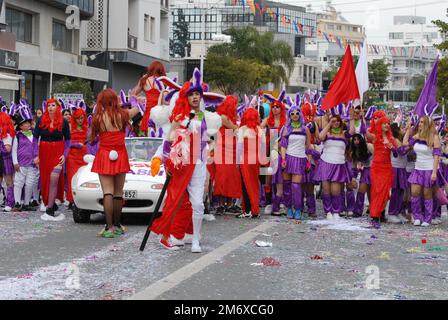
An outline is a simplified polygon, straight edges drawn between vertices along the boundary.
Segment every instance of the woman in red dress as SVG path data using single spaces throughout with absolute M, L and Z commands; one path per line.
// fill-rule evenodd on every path
M 263 157 L 262 153 L 265 149 L 266 139 L 263 131 L 260 127 L 260 121 L 259 112 L 253 108 L 249 108 L 245 112 L 241 121 L 241 125 L 238 131 L 237 148 L 237 163 L 240 164 L 240 169 L 242 180 L 242 189 L 244 212 L 237 218 L 259 218 L 260 210 L 259 204 L 260 200 L 259 185 L 260 163 Z
M 220 128 L 216 148 L 214 154 L 215 163 L 214 188 L 214 196 L 221 196 L 220 205 L 217 212 L 222 213 L 227 209 L 231 202 L 226 204 L 226 200 L 230 200 L 229 198 L 241 198 L 241 177 L 236 164 L 236 137 L 234 133 L 237 128 L 237 98 L 233 96 L 227 96 L 224 102 L 218 106 L 217 113 L 221 116 L 222 122 L 222 127 Z
M 375 135 L 373 140 L 374 148 L 374 152 L 371 170 L 371 193 L 370 214 L 373 219 L 372 223 L 375 228 L 380 228 L 380 219 L 386 204 L 390 197 L 390 191 L 392 187 L 393 179 L 393 171 L 391 159 L 391 153 L 393 148 L 398 148 L 401 144 L 392 136 L 392 132 L 390 128 L 390 119 L 385 116 L 377 119 L 375 123 L 372 126 L 370 132 Z
M 70 141 L 70 132 L 69 123 L 63 118 L 60 103 L 53 99 L 47 100 L 45 111 L 42 118 L 37 121 L 34 132 L 34 138 L 40 139 L 39 148 L 39 165 L 41 184 L 41 191 L 42 199 L 46 208 L 46 213 L 40 217 L 44 220 L 62 220 L 65 216 L 61 214 L 55 218 L 55 212 L 58 208 L 54 202 L 56 198 L 60 201 L 64 203 L 64 180 L 63 167 L 67 154 Z
M 140 129 L 147 137 L 150 117 L 150 112 L 152 108 L 158 104 L 158 100 L 160 92 L 155 82 L 156 78 L 166 75 L 165 67 L 162 63 L 158 61 L 153 61 L 150 65 L 147 70 L 147 72 L 139 81 L 134 89 L 133 89 L 131 94 L 134 96 L 138 96 L 143 90 L 146 97 L 146 108 L 140 125 Z
M 68 189 L 67 193 L 66 198 L 70 203 L 70 208 L 73 204 L 73 198 L 71 184 L 72 179 L 80 167 L 85 165 L 83 158 L 87 153 L 87 146 L 86 144 L 88 129 L 87 115 L 86 115 L 84 103 L 81 101 L 76 107 L 72 114 L 70 122 L 71 128 L 71 143 L 70 148 L 67 159 L 67 171 Z
M 95 113 L 93 119 L 90 140 L 94 140 L 99 135 L 99 148 L 96 154 L 91 171 L 99 174 L 99 178 L 103 193 L 103 205 L 106 218 L 106 227 L 97 235 L 106 238 L 113 238 L 114 236 L 123 234 L 126 230 L 121 224 L 121 214 L 123 202 L 123 190 L 126 174 L 130 169 L 129 161 L 127 151 L 125 145 L 125 130 L 129 123 L 129 119 L 135 116 L 139 111 L 136 106 L 129 110 L 123 109 L 119 104 L 119 99 L 117 93 L 111 89 L 106 89 L 98 94 Z

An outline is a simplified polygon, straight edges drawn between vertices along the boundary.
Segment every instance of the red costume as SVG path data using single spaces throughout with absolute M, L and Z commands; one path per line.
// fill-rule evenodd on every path
M 71 147 L 67 159 L 67 169 L 68 191 L 66 197 L 69 202 L 74 202 L 72 192 L 71 186 L 71 182 L 73 177 L 80 168 L 86 164 L 83 159 L 87 152 L 87 145 L 85 145 L 87 138 L 88 125 L 87 120 L 87 115 L 83 109 L 79 108 L 72 114 L 71 121 Z M 79 129 L 76 119 L 81 118 L 79 117 L 84 116 L 84 122 Z
M 94 161 L 91 171 L 103 175 L 114 175 L 129 172 L 130 168 L 128 156 L 125 144 L 125 131 L 116 131 L 110 132 L 101 132 L 99 136 L 99 148 Z M 110 155 L 111 151 L 116 151 L 119 157 L 115 160 L 111 160 Z
M 99 136 L 99 147 L 95 157 L 91 171 L 103 175 L 115 175 L 129 172 L 130 168 L 128 156 L 125 144 L 125 132 L 126 128 L 129 124 L 129 116 L 128 111 L 118 106 L 118 100 L 110 105 L 106 108 L 104 104 L 110 101 L 115 99 L 116 93 L 110 89 L 106 89 L 98 97 L 96 109 L 93 119 L 91 137 Z M 104 122 L 105 116 L 117 128 L 122 130 L 118 131 L 104 131 Z
M 48 108 L 45 110 L 43 115 L 36 125 L 34 132 L 34 138 L 39 139 L 40 137 L 39 150 L 39 167 L 41 183 L 41 195 L 44 203 L 48 208 L 51 177 L 55 169 L 55 178 L 57 178 L 57 185 L 56 198 L 63 202 L 64 198 L 64 174 L 60 174 L 61 170 L 55 167 L 59 167 L 60 158 L 64 155 L 64 151 L 67 149 L 70 142 L 70 131 L 68 122 L 63 119 L 60 104 L 53 99 L 49 99 L 46 104 L 56 103 L 57 107 L 52 127 Z
M 259 205 L 260 199 L 259 187 L 260 161 L 259 157 L 261 144 L 266 143 L 263 132 L 259 126 L 260 122 L 258 111 L 250 107 L 244 114 L 241 123 L 238 139 L 238 160 L 243 162 L 240 165 L 240 170 L 242 177 L 244 186 L 247 192 L 250 202 L 252 216 L 256 216 L 259 215 L 260 209 Z M 246 204 L 243 196 L 243 207 L 246 208 Z M 255 139 L 255 141 L 249 141 Z
M 236 138 L 232 130 L 222 126 L 219 131 L 217 143 L 214 155 L 215 159 L 214 178 L 214 195 L 232 198 L 241 198 L 241 176 L 236 164 Z M 235 124 L 237 120 L 237 114 L 236 110 L 237 102 L 237 98 L 233 96 L 228 96 L 222 104 L 218 107 L 217 112 L 218 114 L 227 116 L 228 120 Z
M 390 123 L 390 120 L 386 116 L 378 119 L 376 123 L 372 125 L 371 130 L 375 135 L 373 160 L 371 168 L 371 194 L 370 213 L 371 217 L 378 218 L 381 216 L 386 204 L 390 197 L 390 191 L 392 187 L 393 179 L 393 172 L 391 160 L 391 149 L 384 144 L 381 125 L 385 123 Z M 390 129 L 387 133 L 387 140 L 396 147 L 394 139 Z

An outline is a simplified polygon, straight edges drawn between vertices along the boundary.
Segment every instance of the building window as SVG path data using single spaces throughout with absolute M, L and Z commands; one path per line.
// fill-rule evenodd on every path
M 10 32 L 15 34 L 18 41 L 28 42 L 32 43 L 32 15 L 21 11 L 9 8 L 6 8 L 6 25 L 7 23 L 6 31 Z
M 156 21 L 155 17 L 150 17 L 150 41 L 154 42 L 155 40 L 155 35 Z
M 343 30 L 342 29 L 342 26 L 338 25 L 337 27 L 336 25 L 336 29 L 339 31 Z
M 403 33 L 389 33 L 389 39 L 403 39 Z
M 55 49 L 67 52 L 72 52 L 72 42 L 73 34 L 71 30 L 67 29 L 64 23 L 60 23 L 55 21 L 53 21 L 53 32 L 52 41 L 54 48 Z
M 150 20 L 149 15 L 145 14 L 144 17 L 144 40 L 146 41 L 150 41 L 150 36 L 151 32 L 150 27 Z M 162 1 L 164 0 L 160 0 Z
M 334 30 L 334 25 L 332 24 L 328 24 L 327 26 L 327 30 Z

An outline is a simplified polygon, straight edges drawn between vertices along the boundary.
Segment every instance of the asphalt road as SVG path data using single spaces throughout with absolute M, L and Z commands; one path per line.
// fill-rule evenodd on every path
M 95 215 L 90 224 L 74 224 L 70 212 L 65 210 L 66 219 L 60 222 L 41 221 L 39 212 L 21 213 L 0 213 L 0 299 L 178 299 L 232 299 L 288 299 L 448 299 L 448 220 L 438 226 L 425 229 L 408 225 L 383 225 L 380 230 L 370 228 L 368 218 L 329 222 L 324 219 L 298 222 L 266 216 L 256 220 L 239 220 L 230 215 L 216 217 L 216 221 L 205 222 L 203 227 L 202 254 L 191 254 L 189 246 L 177 252 L 169 252 L 159 246 L 157 236 L 151 236 L 145 252 L 138 252 L 146 227 L 147 220 L 135 217 L 124 220 L 130 231 L 126 235 L 112 239 L 97 238 L 96 234 L 104 222 L 102 215 Z M 273 247 L 258 247 L 267 243 Z

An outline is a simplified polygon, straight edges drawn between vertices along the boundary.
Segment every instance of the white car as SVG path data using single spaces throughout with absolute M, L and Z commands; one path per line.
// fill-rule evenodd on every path
M 144 137 L 140 138 L 126 138 L 126 144 L 131 170 L 127 173 L 124 188 L 124 200 L 123 213 L 139 213 L 148 215 L 154 211 L 166 178 L 163 166 L 157 176 L 152 177 L 151 172 L 151 159 L 163 141 L 161 138 L 151 138 Z M 90 221 L 90 215 L 99 212 L 103 213 L 103 195 L 98 174 L 91 172 L 94 156 L 90 155 L 85 155 L 84 160 L 87 164 L 79 169 L 72 180 L 72 191 L 75 204 L 73 208 L 73 218 L 76 223 L 86 223 Z

